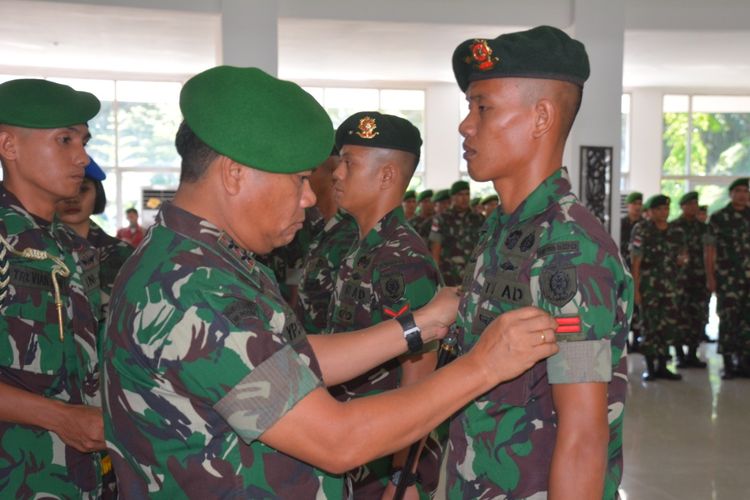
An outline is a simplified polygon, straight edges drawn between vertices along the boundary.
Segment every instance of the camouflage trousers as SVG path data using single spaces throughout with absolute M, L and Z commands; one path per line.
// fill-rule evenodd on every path
M 710 294 L 701 281 L 700 286 L 684 288 L 678 296 L 680 324 L 679 338 L 675 339 L 677 344 L 697 348 L 700 343 L 705 332 L 705 327 L 708 322 L 708 310 Z
M 719 338 L 718 349 L 719 353 L 727 355 L 735 354 L 742 356 L 750 356 L 750 282 L 738 282 L 729 290 L 722 288 L 717 289 L 717 313 L 719 317 Z
M 675 343 L 680 337 L 680 323 L 676 296 L 672 294 L 656 293 L 642 293 L 640 309 L 642 321 L 642 334 L 641 351 L 647 357 L 669 356 L 669 346 Z

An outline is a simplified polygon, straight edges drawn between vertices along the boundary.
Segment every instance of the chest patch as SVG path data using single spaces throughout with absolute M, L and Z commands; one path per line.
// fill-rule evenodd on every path
M 544 298 L 550 303 L 556 306 L 561 307 L 569 302 L 574 297 L 578 287 L 577 282 L 577 275 L 576 268 L 572 266 L 566 267 L 558 267 L 546 268 L 542 270 L 540 278 L 541 291 Z
M 384 297 L 393 302 L 399 301 L 403 296 L 405 288 L 405 285 L 403 276 L 399 274 L 388 274 L 382 276 L 380 281 L 382 293 L 383 293 Z

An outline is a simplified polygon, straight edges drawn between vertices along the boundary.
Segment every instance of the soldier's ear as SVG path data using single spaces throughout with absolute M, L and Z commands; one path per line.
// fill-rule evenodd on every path
M 532 132 L 532 137 L 536 139 L 541 137 L 548 133 L 552 127 L 558 120 L 558 109 L 549 98 L 540 98 L 534 106 L 534 120 Z
M 6 126 L 0 125 L 0 158 L 3 162 L 16 160 L 17 156 L 17 138 L 12 129 Z
M 380 172 L 380 184 L 384 189 L 389 187 L 395 182 L 397 174 L 396 167 L 392 162 L 387 162 L 389 163 L 384 164 Z
M 215 163 L 214 167 L 218 170 L 222 185 L 227 194 L 231 196 L 238 194 L 241 191 L 243 179 L 249 169 L 234 161 L 225 156 L 220 156 L 214 161 Z

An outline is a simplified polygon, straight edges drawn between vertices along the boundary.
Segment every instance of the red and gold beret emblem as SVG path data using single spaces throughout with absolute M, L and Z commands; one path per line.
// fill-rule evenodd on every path
M 377 126 L 375 119 L 368 116 L 365 116 L 359 120 L 358 126 L 358 130 L 356 133 L 358 136 L 364 139 L 372 139 L 380 133 L 377 130 L 376 132 Z
M 470 46 L 471 55 L 465 58 L 466 63 L 469 64 L 473 62 L 475 68 L 481 71 L 487 71 L 493 69 L 499 61 L 498 57 L 492 55 L 493 51 L 489 46 L 487 40 L 476 39 Z

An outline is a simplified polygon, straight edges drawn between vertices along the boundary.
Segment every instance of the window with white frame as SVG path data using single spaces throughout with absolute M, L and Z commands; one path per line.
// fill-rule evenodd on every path
M 679 214 L 679 198 L 688 191 L 697 191 L 700 196 L 699 200 L 702 205 L 709 205 L 709 214 L 725 206 L 728 201 L 727 187 L 734 179 L 750 175 L 750 96 L 710 95 L 678 95 L 668 94 L 663 97 L 663 156 L 661 190 L 672 199 L 672 216 Z

